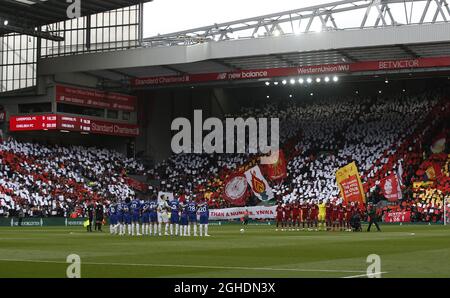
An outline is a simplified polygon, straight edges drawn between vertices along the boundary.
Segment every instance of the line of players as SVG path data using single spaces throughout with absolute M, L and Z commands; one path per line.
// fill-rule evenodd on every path
M 113 235 L 121 235 L 140 236 L 144 235 L 163 236 L 162 229 L 164 223 L 164 236 L 191 236 L 191 227 L 193 227 L 193 236 L 198 236 L 197 231 L 198 214 L 199 216 L 199 236 L 210 236 L 208 233 L 209 211 L 208 204 L 204 199 L 198 203 L 189 199 L 182 203 L 176 198 L 169 200 L 166 196 L 162 195 L 159 201 L 155 195 L 150 200 L 142 201 L 135 199 L 128 202 L 114 203 L 109 206 L 108 212 L 110 223 L 110 233 Z M 140 228 L 142 224 L 142 231 Z
M 327 200 L 323 201 L 309 200 L 305 201 L 301 200 L 296 200 L 292 202 L 283 204 L 280 201 L 276 209 L 276 230 L 278 231 L 280 227 L 282 231 L 289 230 L 298 230 L 319 231 L 345 231 L 352 231 L 350 223 L 352 218 L 356 213 L 361 214 L 361 210 L 357 202 L 351 202 L 350 204 L 346 205 L 336 200 L 331 201 Z

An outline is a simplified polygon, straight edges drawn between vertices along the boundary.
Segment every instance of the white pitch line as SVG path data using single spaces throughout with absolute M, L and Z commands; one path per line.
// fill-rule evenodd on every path
M 126 263 L 110 263 L 88 262 L 81 262 L 86 265 L 115 266 L 131 266 L 154 267 L 162 267 L 185 268 L 210 269 L 240 270 L 270 271 L 282 271 L 305 272 L 319 272 L 342 273 L 361 273 L 366 271 L 346 270 L 308 269 L 292 268 L 279 268 L 257 267 L 244 267 L 222 266 L 214 266 L 192 265 L 170 264 L 148 264 Z M 58 261 L 33 260 L 7 259 L 0 259 L 0 262 L 19 262 L 42 263 L 65 264 L 69 263 Z
M 0 240 L 36 240 L 36 238 L 22 238 L 24 237 L 20 238 L 16 238 L 12 237 L 8 238 L 4 237 L 1 237 Z
M 342 277 L 343 278 L 352 278 L 367 277 L 372 276 L 370 275 L 385 274 L 389 272 L 380 272 L 378 273 L 374 273 L 364 274 L 352 276 Z

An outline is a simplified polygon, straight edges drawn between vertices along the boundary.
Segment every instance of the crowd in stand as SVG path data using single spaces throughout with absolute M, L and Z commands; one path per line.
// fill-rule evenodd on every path
M 134 160 L 125 158 L 120 154 L 111 150 L 80 147 L 45 146 L 37 143 L 24 143 L 18 142 L 13 139 L 9 139 L 0 144 L 0 215 L 20 209 L 24 209 L 26 216 L 66 216 L 86 201 L 93 200 L 115 200 L 135 197 L 135 192 L 125 181 L 124 177 L 126 173 L 144 173 L 144 167 Z
M 431 156 L 424 157 L 424 136 L 430 133 L 429 128 L 436 127 L 435 119 L 442 118 L 443 109 L 435 111 L 442 103 L 438 101 L 439 95 L 423 94 L 415 97 L 402 95 L 386 98 L 370 99 L 357 97 L 316 100 L 312 103 L 274 103 L 255 108 L 247 107 L 230 117 L 280 117 L 280 140 L 288 160 L 288 178 L 273 184 L 277 199 L 286 202 L 296 199 L 311 200 L 338 198 L 339 192 L 335 180 L 335 173 L 341 167 L 353 161 L 357 163 L 362 178 L 369 194 L 375 190 L 381 179 L 392 172 L 398 172 L 401 163 L 404 170 L 402 175 L 404 198 L 399 205 L 387 207 L 383 211 L 400 210 L 412 211 L 414 221 L 440 221 L 444 205 L 444 200 L 449 194 L 449 159 L 439 160 L 442 165 L 443 179 L 437 179 L 433 188 L 418 188 L 414 193 L 412 182 L 422 180 L 419 166 Z M 149 181 L 157 181 L 153 188 L 162 191 L 174 192 L 178 196 L 207 197 L 212 208 L 231 206 L 222 196 L 224 183 L 231 174 L 243 171 L 258 163 L 259 156 L 250 154 L 176 154 L 152 169 L 146 169 L 137 161 L 110 150 L 94 148 L 78 147 L 47 146 L 35 143 L 21 143 L 9 138 L 0 145 L 0 216 L 22 209 L 29 216 L 68 216 L 77 210 L 81 213 L 87 202 L 94 200 L 107 202 L 134 198 L 136 192 L 126 181 L 128 174 L 146 175 Z

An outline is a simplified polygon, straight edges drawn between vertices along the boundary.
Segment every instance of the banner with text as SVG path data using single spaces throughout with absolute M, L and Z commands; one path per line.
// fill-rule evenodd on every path
M 356 163 L 353 162 L 340 169 L 336 173 L 336 179 L 341 195 L 347 203 L 350 202 L 354 202 L 365 203 L 366 200 L 364 190 L 361 181 Z
M 389 212 L 385 214 L 384 218 L 384 222 L 391 223 L 410 222 L 411 220 L 411 212 L 409 211 L 404 211 L 400 212 Z
M 135 78 L 130 80 L 131 86 L 137 88 L 141 87 L 158 86 L 174 84 L 185 84 L 226 81 L 253 80 L 280 77 L 328 74 L 353 73 L 371 71 L 383 71 L 409 69 L 414 69 L 440 67 L 446 67 L 450 66 L 450 57 L 430 57 L 428 58 L 400 59 L 396 60 L 368 61 L 362 61 L 353 63 L 335 64 L 281 68 L 270 68 L 264 69 L 242 70 L 233 72 L 213 73 L 207 73 L 177 76 L 164 76 Z
M 240 219 L 243 217 L 246 210 L 249 212 L 249 219 L 274 219 L 276 211 L 276 206 L 255 206 L 253 207 L 241 207 L 221 209 L 210 209 L 209 214 L 209 220 L 229 220 Z
M 75 87 L 59 85 L 56 85 L 55 90 L 55 97 L 57 102 L 61 103 L 105 109 L 128 111 L 136 111 L 137 98 L 134 96 L 91 89 Z

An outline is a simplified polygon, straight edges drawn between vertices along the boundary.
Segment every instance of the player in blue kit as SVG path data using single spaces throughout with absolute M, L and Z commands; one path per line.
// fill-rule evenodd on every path
M 109 218 L 110 234 L 112 235 L 117 234 L 118 222 L 117 211 L 116 204 L 112 203 L 114 204 L 111 204 L 108 210 Z
M 205 232 L 204 236 L 209 237 L 208 231 L 209 211 L 208 205 L 206 199 L 203 199 L 201 203 L 200 203 L 198 207 L 198 211 L 200 215 L 200 236 L 203 236 L 203 227 Z
M 124 234 L 122 235 L 126 235 L 125 234 L 126 227 L 128 230 L 128 235 L 130 235 L 131 237 L 132 231 L 132 220 L 130 208 L 129 203 L 124 202 L 122 205 L 123 207 L 124 228 Z
M 197 236 L 197 204 L 194 200 L 188 199 L 187 207 L 188 213 L 189 226 L 188 227 L 188 236 L 190 236 L 190 226 L 193 226 L 194 236 Z
M 189 221 L 188 220 L 188 212 L 187 205 L 183 204 L 179 205 L 181 206 L 180 227 L 180 236 L 187 236 L 188 226 Z
M 158 218 L 157 209 L 158 205 L 157 198 L 156 196 L 152 196 L 150 201 L 149 202 L 149 215 L 150 219 L 149 234 L 152 235 L 152 229 L 153 231 L 153 235 L 155 236 L 157 235 L 158 225 Z
M 131 229 L 131 235 L 134 236 L 134 235 L 141 236 L 140 231 L 140 225 L 139 221 L 140 219 L 141 205 L 140 201 L 136 198 L 130 202 L 130 210 L 132 218 Z M 135 227 L 136 229 L 136 235 L 135 232 Z
M 180 217 L 179 214 L 180 204 L 177 198 L 174 197 L 173 199 L 169 201 L 169 205 L 171 213 L 170 222 L 170 235 L 173 236 L 173 229 L 175 226 L 175 236 L 178 236 L 179 224 Z
M 146 201 L 144 201 L 141 206 L 142 206 L 142 234 L 147 235 L 149 235 L 150 214 L 150 204 L 148 200 Z
M 118 204 L 117 202 L 116 209 L 118 222 L 119 228 L 119 235 L 121 235 L 121 236 L 125 234 L 124 218 L 123 209 L 123 204 L 119 202 Z

